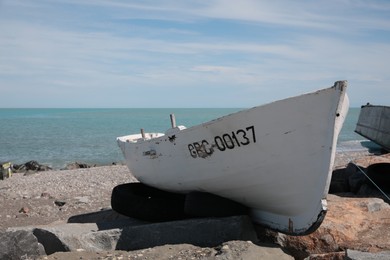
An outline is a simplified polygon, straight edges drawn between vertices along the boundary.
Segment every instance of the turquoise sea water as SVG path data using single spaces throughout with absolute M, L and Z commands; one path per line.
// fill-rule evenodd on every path
M 175 113 L 177 125 L 184 125 L 188 127 L 211 120 L 224 115 L 241 110 L 237 108 L 194 108 L 185 109 L 181 108 L 173 109 L 132 109 L 0 109 L 0 162 L 11 161 L 16 164 L 24 163 L 31 160 L 35 160 L 42 164 L 48 165 L 56 169 L 60 169 L 73 162 L 78 162 L 102 165 L 110 164 L 114 162 L 123 162 L 123 156 L 116 143 L 116 137 L 140 132 L 140 128 L 144 128 L 146 132 L 163 132 L 170 127 L 170 114 Z M 364 139 L 358 135 L 354 131 L 360 110 L 360 108 L 351 108 L 339 138 L 339 142 L 346 142 Z

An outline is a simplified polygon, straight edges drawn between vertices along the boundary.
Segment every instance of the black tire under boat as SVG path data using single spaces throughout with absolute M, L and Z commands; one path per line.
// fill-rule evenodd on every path
M 184 212 L 188 215 L 196 217 L 224 217 L 240 215 L 248 215 L 248 208 L 245 206 L 239 203 L 226 198 L 221 197 L 210 193 L 195 191 L 197 192 L 191 192 L 186 195 L 186 198 Z
M 161 222 L 179 220 L 192 217 L 226 217 L 238 215 L 248 215 L 248 207 L 236 202 L 210 193 L 200 192 L 192 192 L 185 194 L 174 193 L 165 191 L 140 183 L 126 183 L 114 187 L 111 198 L 111 206 L 113 210 L 123 215 L 152 222 Z
M 370 179 L 383 191 L 387 193 L 390 193 L 390 163 L 375 163 L 367 167 L 367 174 Z M 367 182 L 371 185 L 374 185 L 370 182 Z
M 160 222 L 184 219 L 186 217 L 184 211 L 185 195 L 163 191 L 146 185 L 142 183 L 128 183 L 114 187 L 111 198 L 111 205 L 113 210 L 121 214 L 126 216 L 153 222 Z

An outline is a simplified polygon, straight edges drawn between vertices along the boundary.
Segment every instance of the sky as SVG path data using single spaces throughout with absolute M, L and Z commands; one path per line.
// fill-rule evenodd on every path
M 143 0 L 0 0 L 0 108 L 69 108 L 103 108 L 244 107 L 251 107 L 332 86 L 337 80 L 348 80 L 348 93 L 352 108 L 368 103 L 390 106 L 390 0 L 329 0 L 319 1 L 299 0 L 295 1 L 283 0 L 262 1 L 258 0 L 161 0 L 157 1 Z

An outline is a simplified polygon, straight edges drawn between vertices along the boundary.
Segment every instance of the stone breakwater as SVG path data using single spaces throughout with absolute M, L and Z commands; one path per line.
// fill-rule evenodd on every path
M 193 219 L 162 223 L 147 223 L 119 215 L 110 209 L 110 199 L 112 188 L 121 183 L 136 181 L 125 166 L 110 166 L 71 170 L 38 172 L 26 174 L 17 172 L 10 178 L 0 182 L 0 201 L 2 209 L 0 213 L 0 259 L 37 259 L 191 259 L 306 259 L 344 259 L 345 255 L 352 259 L 365 259 L 374 256 L 378 259 L 389 259 L 390 243 L 390 206 L 380 193 L 374 192 L 367 183 L 360 182 L 357 190 L 351 192 L 350 181 L 358 170 L 340 159 L 337 168 L 338 181 L 332 181 L 333 194 L 328 195 L 328 212 L 324 221 L 317 231 L 309 235 L 296 237 L 284 235 L 252 224 L 247 216 L 207 219 Z M 390 155 L 376 156 L 368 155 L 355 160 L 356 164 L 363 168 L 378 162 L 390 162 Z M 348 159 L 354 156 L 348 155 Z

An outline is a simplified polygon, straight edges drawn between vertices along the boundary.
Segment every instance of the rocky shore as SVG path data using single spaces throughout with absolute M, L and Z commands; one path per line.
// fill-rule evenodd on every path
M 289 236 L 252 224 L 247 216 L 240 216 L 225 218 L 194 219 L 152 224 L 121 216 L 110 209 L 111 190 L 118 184 L 137 181 L 125 166 L 117 165 L 56 171 L 34 171 L 14 173 L 10 178 L 0 181 L 0 259 L 371 259 L 390 259 L 390 208 L 388 199 L 367 181 L 361 170 L 378 163 L 390 163 L 390 155 L 354 154 L 338 153 L 331 186 L 331 192 L 328 196 L 328 212 L 322 225 L 312 234 L 305 236 Z M 355 165 L 348 163 L 354 158 Z

